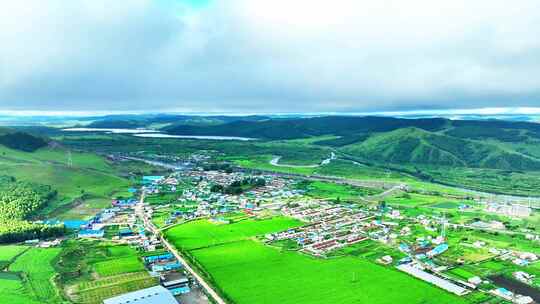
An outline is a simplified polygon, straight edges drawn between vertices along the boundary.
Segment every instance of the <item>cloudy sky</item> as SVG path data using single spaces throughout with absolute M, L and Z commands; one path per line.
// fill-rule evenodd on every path
M 125 1 L 83 0 L 1 0 L 0 5 L 0 111 L 165 111 L 264 112 L 387 111 L 500 107 L 540 107 L 540 13 L 537 0 L 469 0 L 336 0 L 330 1 L 296 0 L 129 0 Z

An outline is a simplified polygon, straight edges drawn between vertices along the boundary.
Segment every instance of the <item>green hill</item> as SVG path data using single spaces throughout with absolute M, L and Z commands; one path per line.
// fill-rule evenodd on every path
M 407 119 L 387 117 L 377 117 L 328 116 L 310 118 L 270 119 L 255 121 L 244 121 L 240 120 L 213 126 L 175 125 L 164 129 L 169 133 L 184 135 L 213 135 L 251 137 L 266 140 L 285 140 L 333 135 L 337 138 L 314 141 L 315 145 L 328 146 L 354 157 L 368 161 L 404 165 L 428 165 L 483 168 L 509 170 L 540 170 L 540 143 L 540 124 L 535 123 L 492 120 L 476 121 L 451 120 L 439 118 Z
M 24 151 L 28 152 L 32 152 L 40 148 L 47 146 L 48 144 L 47 139 L 24 132 L 17 131 L 6 128 L 0 128 L 0 145 L 16 150 Z
M 361 142 L 345 146 L 339 151 L 368 160 L 396 164 L 413 164 L 436 165 L 459 167 L 473 167 L 512 170 L 540 170 L 540 159 L 525 155 L 516 151 L 503 149 L 498 145 L 483 141 L 468 140 L 454 137 L 439 133 L 435 133 L 415 128 L 404 128 L 393 131 L 374 135 Z
M 403 119 L 388 117 L 376 117 L 372 116 L 362 117 L 338 116 L 328 116 L 324 117 L 287 119 L 270 119 L 259 121 L 247 121 L 241 120 L 214 126 L 176 125 L 163 129 L 169 133 L 180 135 L 205 135 L 249 137 L 263 139 L 294 139 L 314 136 L 329 135 L 349 136 L 361 133 L 385 132 L 407 127 L 416 127 L 421 129 L 433 131 L 442 129 L 447 125 L 448 121 L 444 119 L 435 118 L 431 119 Z

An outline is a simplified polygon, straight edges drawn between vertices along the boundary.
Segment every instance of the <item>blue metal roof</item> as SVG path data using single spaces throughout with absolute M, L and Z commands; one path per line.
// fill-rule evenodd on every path
M 171 292 L 162 286 L 156 286 L 154 287 L 148 288 L 125 294 L 104 300 L 103 303 L 106 304 L 125 304 L 129 303 L 146 304 L 176 304 L 178 303 Z

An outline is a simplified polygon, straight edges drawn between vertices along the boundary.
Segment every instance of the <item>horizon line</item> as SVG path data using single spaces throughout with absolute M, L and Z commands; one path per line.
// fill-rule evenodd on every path
M 83 110 L 79 111 L 17 110 L 0 110 L 0 116 L 17 117 L 37 117 L 41 116 L 54 117 L 82 117 L 97 116 L 120 115 L 175 115 L 198 116 L 251 116 L 255 115 L 268 116 L 292 116 L 296 115 L 313 116 L 327 115 L 330 116 L 366 116 L 370 115 L 391 116 L 434 115 L 432 116 L 447 115 L 540 115 L 540 107 L 486 107 L 484 108 L 460 109 L 440 109 L 418 110 L 371 111 L 309 111 L 303 112 L 253 111 L 236 111 L 232 112 L 220 111 L 182 111 L 175 109 L 165 109 L 157 111 L 153 110 L 138 110 L 134 111 L 124 110 L 117 110 L 109 111 L 101 110 L 91 111 Z

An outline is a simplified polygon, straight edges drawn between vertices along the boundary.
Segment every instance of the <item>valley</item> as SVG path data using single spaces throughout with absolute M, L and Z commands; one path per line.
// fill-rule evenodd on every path
M 26 235 L 0 230 L 7 245 L 0 245 L 1 278 L 7 285 L 0 293 L 0 298 L 20 303 L 39 303 L 46 298 L 52 303 L 100 303 L 106 298 L 158 285 L 167 286 L 169 278 L 182 278 L 181 287 L 170 288 L 181 303 L 237 303 L 280 302 L 289 303 L 364 302 L 391 303 L 402 299 L 407 289 L 406 303 L 503 303 L 507 300 L 490 278 L 496 276 L 516 280 L 517 273 L 525 273 L 532 278 L 527 285 L 538 289 L 535 257 L 539 254 L 540 198 L 535 186 L 540 180 L 535 164 L 533 127 L 517 125 L 531 138 L 514 145 L 507 137 L 494 139 L 492 134 L 464 135 L 447 126 L 456 122 L 425 119 L 421 121 L 394 121 L 373 131 L 367 122 L 358 123 L 363 134 L 319 133 L 298 138 L 260 139 L 252 141 L 201 138 L 135 137 L 129 132 L 79 131 L 23 128 L 18 130 L 46 140 L 48 144 L 31 151 L 19 150 L 9 146 L 0 146 L 0 165 L 5 179 L 18 187 L 47 190 L 31 212 L 20 216 Z M 28 255 L 43 256 L 47 266 L 35 273 L 35 266 L 21 267 Z M 428 274 L 461 290 L 456 294 L 428 280 Z M 421 280 L 402 264 L 423 272 Z M 216 136 L 253 136 L 247 132 L 239 134 L 220 133 Z M 3 206 L 12 210 L 14 203 L 4 197 Z M 189 137 L 203 132 L 191 125 Z M 302 122 L 295 121 L 296 128 L 302 130 Z

